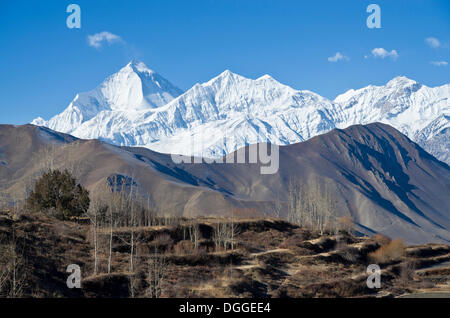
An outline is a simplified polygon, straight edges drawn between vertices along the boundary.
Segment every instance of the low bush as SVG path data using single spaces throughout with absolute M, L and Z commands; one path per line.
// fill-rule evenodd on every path
M 180 256 L 193 254 L 195 250 L 194 243 L 190 241 L 189 241 L 186 240 L 178 242 L 175 246 L 174 244 L 173 250 L 174 254 Z
M 390 241 L 388 244 L 382 246 L 375 251 L 369 254 L 369 259 L 376 263 L 386 263 L 400 260 L 402 256 L 404 256 L 406 247 L 404 241 L 399 239 Z
M 389 243 L 391 240 L 387 237 L 381 234 L 375 234 L 371 239 L 376 242 L 379 246 L 383 246 L 389 244 Z

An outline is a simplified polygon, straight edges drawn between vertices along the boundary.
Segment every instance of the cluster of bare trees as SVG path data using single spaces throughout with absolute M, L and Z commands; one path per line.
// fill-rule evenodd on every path
M 201 240 L 201 233 L 200 228 L 198 223 L 190 222 L 187 228 L 188 229 L 189 237 L 190 241 L 194 244 L 194 250 L 197 251 L 198 251 L 199 243 L 200 238 Z
M 164 288 L 164 283 L 167 272 L 167 263 L 165 254 L 160 252 L 155 245 L 154 251 L 145 258 L 146 261 L 144 265 L 139 267 L 139 269 L 135 269 L 129 276 L 129 285 L 130 297 L 133 298 L 140 295 L 144 295 L 150 298 L 161 298 Z
M 127 193 L 125 190 L 125 183 L 121 184 L 117 176 L 111 185 L 111 181 L 103 183 L 99 192 L 92 198 L 88 212 L 86 216 L 90 219 L 92 238 L 94 249 L 94 266 L 93 271 L 95 276 L 99 270 L 99 257 L 100 243 L 105 241 L 105 236 L 108 236 L 107 247 L 107 273 L 111 273 L 112 267 L 112 255 L 113 241 L 115 237 L 114 229 L 121 227 L 126 227 L 130 229 L 129 238 L 126 242 L 130 245 L 130 271 L 134 269 L 135 247 L 135 228 L 138 223 L 137 215 L 138 209 L 136 202 L 136 187 L 132 185 Z M 127 239 L 122 237 L 116 237 L 124 241 Z M 118 192 L 118 187 L 122 188 Z M 100 240 L 100 233 L 101 235 L 102 240 Z
M 231 221 L 223 222 L 218 222 L 214 227 L 213 239 L 215 244 L 216 250 L 221 250 L 226 251 L 230 249 L 233 250 L 236 245 L 236 237 L 239 233 L 239 228 L 237 224 L 236 224 L 233 219 Z
M 99 273 L 100 256 L 100 251 L 106 251 L 106 273 L 112 273 L 113 249 L 114 242 L 118 242 L 128 246 L 129 252 L 129 272 L 134 273 L 136 269 L 136 260 L 140 257 L 138 254 L 138 244 L 143 241 L 142 232 L 137 230 L 140 227 L 164 225 L 171 225 L 176 223 L 175 218 L 171 217 L 160 217 L 151 204 L 149 196 L 144 196 L 139 193 L 137 184 L 134 178 L 120 175 L 116 175 L 108 178 L 107 182 L 101 185 L 95 196 L 91 196 L 91 203 L 87 216 L 90 221 L 91 227 L 92 238 L 94 249 L 94 264 L 93 271 L 94 275 Z M 198 242 L 200 238 L 200 233 L 198 226 L 192 225 L 189 229 L 189 236 L 198 248 Z
M 144 243 L 143 231 L 139 231 L 139 227 L 156 226 L 179 226 L 183 218 L 172 216 L 161 216 L 154 207 L 149 196 L 143 196 L 139 191 L 138 185 L 134 178 L 120 175 L 116 175 L 108 178 L 91 197 L 91 203 L 87 216 L 90 222 L 93 246 L 93 274 L 95 275 L 101 272 L 113 273 L 114 253 L 113 249 L 115 244 L 126 246 L 129 253 L 129 265 L 128 269 L 130 296 L 134 297 L 145 294 L 146 296 L 156 298 L 161 296 L 163 289 L 163 282 L 166 275 L 167 267 L 165 253 L 156 245 L 148 250 Z M 198 224 L 193 222 L 183 227 L 185 239 L 192 242 L 197 251 L 201 237 L 201 232 Z
M 299 180 L 293 179 L 289 183 L 288 204 L 288 213 L 287 217 L 289 222 L 318 231 L 322 234 L 327 230 L 333 229 L 335 227 L 337 215 L 335 199 L 333 197 L 327 183 L 322 184 L 317 181 L 314 181 L 307 184 L 303 184 Z
M 87 164 L 77 159 L 79 149 L 76 142 L 58 145 L 56 144 L 50 144 L 41 148 L 35 155 L 34 161 L 39 163 L 39 168 L 37 172 L 38 176 L 50 170 L 60 169 L 61 170 L 66 170 L 78 180 L 82 175 L 82 174 L 88 170 Z
M 8 297 L 13 298 L 22 297 L 27 283 L 27 275 L 25 265 L 25 260 L 23 256 L 23 252 L 20 252 L 20 247 L 18 246 L 16 238 L 14 234 L 14 230 L 13 228 L 12 238 L 8 243 L 0 246 L 0 297 Z
M 158 251 L 157 247 L 155 247 L 154 252 L 148 257 L 147 266 L 148 270 L 147 277 L 147 296 L 151 298 L 160 298 L 163 290 L 163 285 L 166 274 L 167 268 L 166 259 L 164 254 Z
M 7 194 L 3 192 L 0 192 L 0 210 L 5 210 L 9 207 L 9 203 L 11 200 L 10 196 Z

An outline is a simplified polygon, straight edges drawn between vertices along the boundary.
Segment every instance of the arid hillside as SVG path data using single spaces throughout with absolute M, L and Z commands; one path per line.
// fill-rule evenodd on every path
M 31 125 L 20 126 L 0 125 L 0 200 L 4 206 L 11 206 L 24 200 L 37 178 L 48 169 L 67 169 L 93 194 L 101 192 L 105 183 L 114 180 L 121 180 L 126 186 L 135 185 L 142 199 L 162 215 L 170 215 L 187 217 L 202 216 L 229 216 L 234 208 L 251 212 L 252 216 L 266 216 L 279 217 L 297 223 L 291 215 L 296 214 L 294 200 L 301 188 L 304 195 L 322 198 L 320 194 L 326 190 L 329 202 L 333 202 L 332 219 L 347 215 L 354 221 L 359 232 L 368 235 L 380 233 L 392 238 L 400 237 L 410 244 L 416 244 L 432 242 L 450 243 L 450 167 L 439 161 L 392 127 L 377 123 L 363 126 L 358 125 L 342 130 L 335 130 L 302 143 L 281 147 L 279 153 L 279 168 L 276 174 L 261 175 L 261 163 L 249 164 L 222 164 L 218 163 L 178 164 L 173 162 L 170 155 L 157 153 L 143 148 L 131 148 L 114 146 L 97 140 L 82 140 L 44 128 Z M 248 163 L 248 146 L 245 150 Z
M 63 222 L 39 213 L 22 213 L 13 217 L 11 213 L 2 212 L 0 216 L 0 293 L 2 297 L 226 297 L 384 297 L 432 295 L 441 296 L 450 295 L 450 245 L 432 244 L 406 247 L 401 240 L 391 240 L 379 235 L 372 237 L 356 237 L 342 228 L 339 232 L 320 234 L 277 219 L 252 219 L 200 218 L 196 219 L 174 218 L 164 218 L 152 220 L 157 225 L 138 227 L 99 228 L 95 244 L 92 226 L 84 219 Z M 69 289 L 66 284 L 67 276 L 66 269 L 69 264 L 78 264 L 81 269 L 81 289 Z M 367 287 L 367 266 L 373 262 L 381 266 L 381 288 L 371 289 Z

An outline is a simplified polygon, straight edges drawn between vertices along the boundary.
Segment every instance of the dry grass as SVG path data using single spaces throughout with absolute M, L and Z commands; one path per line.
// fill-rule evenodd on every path
M 389 243 L 391 240 L 387 237 L 381 234 L 374 234 L 371 239 L 379 245 L 382 246 L 389 244 Z
M 43 297 L 130 297 L 132 285 L 135 297 L 146 297 L 149 254 L 156 248 L 165 256 L 165 275 L 161 290 L 161 297 L 361 297 L 373 296 L 373 291 L 365 289 L 367 257 L 380 262 L 383 268 L 384 290 L 396 296 L 426 286 L 433 286 L 448 279 L 448 269 L 429 270 L 425 273 L 419 271 L 425 267 L 447 261 L 449 247 L 442 245 L 428 245 L 408 249 L 407 261 L 405 255 L 405 244 L 400 240 L 391 240 L 379 235 L 369 239 L 355 237 L 351 235 L 320 235 L 316 232 L 303 229 L 279 220 L 253 219 L 236 221 L 241 231 L 236 235 L 236 248 L 232 250 L 215 252 L 213 230 L 215 225 L 228 219 L 201 218 L 180 224 L 157 229 L 151 226 L 135 228 L 134 232 L 137 239 L 134 273 L 130 272 L 130 250 L 127 244 L 130 228 L 122 228 L 114 233 L 111 274 L 107 274 L 108 249 L 108 232 L 99 236 L 99 275 L 87 277 L 92 274 L 93 246 L 89 225 L 63 222 L 42 216 L 27 216 L 14 220 L 8 216 L 0 215 L 0 237 L 9 238 L 11 225 L 15 227 L 19 236 L 26 239 L 26 245 L 33 248 L 25 251 L 31 283 L 25 294 Z M 65 268 L 70 263 L 83 264 L 83 288 L 76 294 L 65 286 L 66 275 Z M 196 221 L 202 233 L 197 246 L 184 233 L 184 227 Z
M 406 246 L 403 240 L 399 239 L 396 239 L 391 241 L 385 245 L 383 245 L 375 251 L 369 254 L 369 259 L 378 264 L 382 264 L 395 261 L 399 261 L 404 255 Z
M 173 249 L 173 253 L 178 256 L 182 256 L 189 255 L 193 254 L 195 251 L 194 243 L 190 241 L 184 240 L 185 241 L 181 241 L 174 245 Z

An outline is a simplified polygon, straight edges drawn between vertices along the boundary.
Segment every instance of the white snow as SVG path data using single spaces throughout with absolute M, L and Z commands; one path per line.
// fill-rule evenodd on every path
M 371 85 L 357 90 L 351 89 L 332 101 L 307 90 L 297 90 L 280 83 L 269 75 L 264 75 L 254 81 L 227 70 L 205 83 L 195 85 L 183 94 L 179 89 L 140 62 L 131 62 L 118 72 L 109 77 L 93 91 L 79 94 L 65 110 L 48 121 L 38 118 L 32 123 L 83 138 L 90 139 L 97 138 L 117 145 L 142 146 L 160 152 L 217 157 L 248 144 L 267 141 L 281 145 L 303 141 L 334 128 L 342 128 L 355 124 L 375 122 L 383 122 L 394 126 L 412 139 L 422 143 L 449 127 L 450 103 L 450 84 L 432 88 L 427 87 L 405 77 L 396 77 L 383 86 Z

